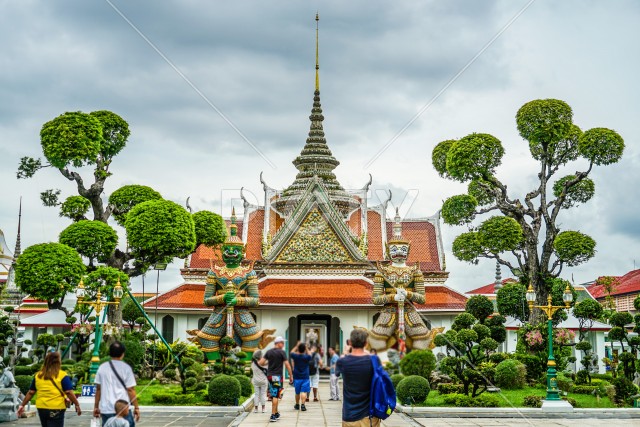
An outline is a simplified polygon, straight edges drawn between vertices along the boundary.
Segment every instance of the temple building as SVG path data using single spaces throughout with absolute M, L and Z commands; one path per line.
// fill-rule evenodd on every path
M 308 137 L 299 155 L 293 161 L 297 174 L 291 185 L 282 191 L 270 187 L 260 175 L 265 201 L 261 206 L 252 205 L 241 195 L 244 202 L 242 218 L 237 219 L 238 236 L 246 246 L 245 262 L 252 264 L 258 276 L 260 305 L 250 311 L 261 328 L 277 329 L 275 334 L 285 336 L 289 345 L 317 336 L 317 340 L 325 348 L 332 346 L 342 348 L 353 327 L 372 328 L 381 307 L 373 305 L 373 279 L 379 263 L 387 263 L 386 247 L 395 226 L 411 244 L 407 264 L 417 265 L 424 275 L 426 302 L 415 307 L 429 328 L 449 327 L 454 316 L 463 311 L 468 297 L 444 285 L 447 277 L 441 232 L 439 213 L 427 218 L 387 218 L 388 201 L 370 207 L 367 197 L 371 179 L 359 191 L 346 191 L 333 173 L 339 163 L 328 146 L 323 128 L 324 118 L 321 105 L 318 65 L 316 60 L 316 78 Z M 203 305 L 206 274 L 214 264 L 221 265 L 220 251 L 201 245 L 192 255 L 181 272 L 184 282 L 173 289 L 147 301 L 143 307 L 153 316 L 157 309 L 159 327 L 166 340 L 187 339 L 187 330 L 202 328 L 212 310 Z

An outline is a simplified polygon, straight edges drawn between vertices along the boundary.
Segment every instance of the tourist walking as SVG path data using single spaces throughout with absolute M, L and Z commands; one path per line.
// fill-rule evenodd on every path
M 339 359 L 339 355 L 338 354 L 333 347 L 329 347 L 328 351 L 329 355 L 330 377 L 330 399 L 328 400 L 336 401 L 340 400 L 340 393 L 338 381 L 338 376 L 336 372 L 336 366 Z
M 252 383 L 254 387 L 254 402 L 255 412 L 257 413 L 261 404 L 263 414 L 265 412 L 267 389 L 268 385 L 267 374 L 267 370 L 259 365 L 259 361 L 262 357 L 262 351 L 258 350 L 253 354 L 251 367 L 252 371 Z
M 380 427 L 380 418 L 369 418 L 371 386 L 373 374 L 373 365 L 370 355 L 365 352 L 364 348 L 367 341 L 368 333 L 362 329 L 352 329 L 350 336 L 352 349 L 351 353 L 339 359 L 336 365 L 336 373 L 343 376 L 343 406 L 342 413 L 343 427 Z
M 16 416 L 21 417 L 24 412 L 25 406 L 37 392 L 36 401 L 36 406 L 38 414 L 42 427 L 64 427 L 65 412 L 72 402 L 79 417 L 81 413 L 80 405 L 72 389 L 72 385 L 71 380 L 65 371 L 61 370 L 61 357 L 59 352 L 51 352 L 46 355 L 42 368 L 35 376 L 30 386 L 30 389 L 19 406 Z
M 128 420 L 129 410 L 129 402 L 126 400 L 117 400 L 114 405 L 116 411 L 116 415 L 108 420 L 102 427 L 131 427 Z
M 101 417 L 103 426 L 111 418 L 116 416 L 115 402 L 119 400 L 124 400 L 134 406 L 134 410 L 128 412 L 126 419 L 128 420 L 130 427 L 135 427 L 135 422 L 140 420 L 140 411 L 135 390 L 136 382 L 133 371 L 129 365 L 122 360 L 125 354 L 125 347 L 122 343 L 115 341 L 110 345 L 109 352 L 111 360 L 100 365 L 95 377 L 96 390 L 93 415 L 95 417 Z
M 270 422 L 276 422 L 280 417 L 278 410 L 278 404 L 284 390 L 284 386 L 283 367 L 286 367 L 289 374 L 290 384 L 293 384 L 293 376 L 291 366 L 283 349 L 285 341 L 283 337 L 279 336 L 274 340 L 274 347 L 266 352 L 263 357 L 258 363 L 262 366 L 268 365 L 267 370 L 267 374 L 269 393 L 272 398 L 272 413 L 270 417 Z
M 310 392 L 310 380 L 309 365 L 312 358 L 308 351 L 305 343 L 298 343 L 290 355 L 293 363 L 293 373 L 295 393 L 295 402 L 294 409 L 296 410 L 307 411 L 305 403 Z
M 319 401 L 318 394 L 318 390 L 320 375 L 320 371 L 323 367 L 321 356 L 318 351 L 318 347 L 312 346 L 310 350 L 311 352 L 311 360 L 309 363 L 309 368 L 310 386 L 313 392 L 313 401 L 315 402 Z M 309 401 L 309 398 L 306 399 Z

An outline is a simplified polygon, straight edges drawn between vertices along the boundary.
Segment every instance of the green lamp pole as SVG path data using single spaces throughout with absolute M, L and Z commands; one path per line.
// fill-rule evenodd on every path
M 547 305 L 541 306 L 534 305 L 536 298 L 537 297 L 531 283 L 526 293 L 526 298 L 531 313 L 535 307 L 541 310 L 547 315 L 548 341 L 547 381 L 547 389 L 546 400 L 560 400 L 559 390 L 557 384 L 557 378 L 556 363 L 553 351 L 553 331 L 552 318 L 556 311 L 564 308 L 569 309 L 574 297 L 568 284 L 563 294 L 563 298 L 564 306 L 552 306 L 552 297 L 548 296 L 547 301 Z
M 93 383 L 95 379 L 95 375 L 98 369 L 100 362 L 99 352 L 102 336 L 102 327 L 100 322 L 100 318 L 103 308 L 109 305 L 113 305 L 118 306 L 122 297 L 124 292 L 119 279 L 118 280 L 113 290 L 113 296 L 115 301 L 111 302 L 102 299 L 102 295 L 100 291 L 97 292 L 95 301 L 85 301 L 86 292 L 82 279 L 76 291 L 76 295 L 78 300 L 78 304 L 90 305 L 95 310 L 96 316 L 96 324 L 94 345 L 94 349 L 92 355 L 89 373 L 90 373 L 90 382 Z

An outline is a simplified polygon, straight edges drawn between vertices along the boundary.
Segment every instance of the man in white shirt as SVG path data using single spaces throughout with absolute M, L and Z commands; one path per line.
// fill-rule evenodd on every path
M 130 402 L 134 407 L 134 411 L 130 411 L 127 418 L 131 427 L 135 427 L 135 421 L 139 421 L 140 415 L 140 411 L 135 390 L 136 383 L 134 374 L 131 368 L 126 362 L 122 361 L 125 353 L 125 348 L 123 344 L 117 341 L 111 344 L 109 351 L 111 361 L 103 363 L 98 369 L 95 377 L 96 391 L 93 415 L 96 417 L 101 416 L 103 425 L 111 418 L 117 415 L 113 404 L 119 400 L 125 400 Z

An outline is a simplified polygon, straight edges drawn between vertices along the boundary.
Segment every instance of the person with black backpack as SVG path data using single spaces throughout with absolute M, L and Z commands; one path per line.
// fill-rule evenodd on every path
M 310 386 L 313 392 L 314 402 L 318 402 L 318 388 L 320 376 L 320 370 L 322 369 L 323 365 L 320 355 L 316 346 L 311 346 L 311 356 L 312 358 L 309 366 Z M 309 399 L 307 397 L 307 402 Z

